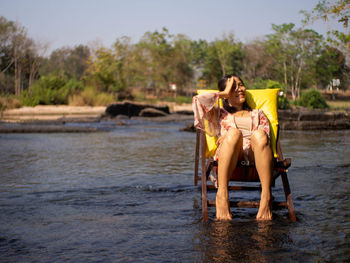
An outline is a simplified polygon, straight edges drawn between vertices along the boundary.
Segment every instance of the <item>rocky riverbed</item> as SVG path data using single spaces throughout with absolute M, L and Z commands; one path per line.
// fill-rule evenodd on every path
M 136 119 L 149 120 L 163 122 L 169 122 L 182 121 L 188 125 L 182 130 L 189 131 L 194 131 L 193 122 L 193 115 L 191 105 L 153 105 L 127 101 L 113 104 L 106 107 L 85 107 L 63 106 L 46 106 L 26 107 L 15 109 L 7 110 L 1 113 L 0 128 L 0 133 L 23 132 L 94 132 L 102 130 L 98 125 L 91 125 L 91 123 L 99 123 L 105 121 L 111 121 L 119 125 L 126 119 Z M 279 123 L 281 130 L 301 130 L 350 129 L 350 116 L 349 111 L 336 111 L 310 110 L 302 108 L 297 108 L 290 110 L 279 110 Z
M 126 101 L 124 102 L 112 104 L 107 107 L 79 107 L 62 105 L 58 106 L 47 106 L 25 107 L 7 110 L 0 113 L 0 133 L 32 133 L 45 132 L 49 133 L 70 132 L 92 132 L 105 131 L 120 125 L 125 125 L 127 119 L 145 120 L 143 121 L 151 120 L 157 122 L 189 122 L 193 119 L 190 105 L 176 106 L 178 105 L 153 105 L 142 103 L 137 103 Z

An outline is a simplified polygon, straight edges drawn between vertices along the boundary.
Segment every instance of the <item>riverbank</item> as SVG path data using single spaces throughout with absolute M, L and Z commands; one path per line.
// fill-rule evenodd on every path
M 77 121 L 75 120 L 84 121 L 85 118 L 87 122 L 88 121 L 97 120 L 105 113 L 106 107 L 100 106 L 98 107 L 80 106 L 54 105 L 40 105 L 33 107 L 24 107 L 13 109 L 6 110 L 1 113 L 1 120 L 7 122 L 12 122 L 16 123 L 23 122 L 50 121 L 64 122 L 65 120 L 70 121 Z
M 66 132 L 70 133 L 79 132 L 92 132 L 105 131 L 115 127 L 126 125 L 126 121 L 129 117 L 122 114 L 114 117 L 106 114 L 107 107 L 71 106 L 61 105 L 51 105 L 45 106 L 41 105 L 33 107 L 25 107 L 7 110 L 0 113 L 0 133 L 59 133 Z M 130 117 L 130 119 L 147 121 L 162 122 L 190 122 L 193 118 L 190 105 L 176 106 L 178 105 L 169 105 L 169 114 L 165 114 L 161 116 L 136 116 Z M 109 122 L 113 124 L 105 124 Z
M 112 121 L 119 125 L 123 125 L 123 121 L 129 118 L 148 121 L 149 120 L 160 122 L 174 122 L 179 121 L 186 122 L 187 126 L 184 130 L 191 131 L 195 130 L 192 123 L 193 117 L 192 109 L 190 104 L 184 105 L 169 105 L 168 113 L 157 116 L 146 115 L 142 116 L 127 116 L 124 114 L 119 114 L 112 116 L 108 113 L 107 107 L 71 106 L 62 105 L 58 106 L 48 106 L 24 107 L 16 109 L 7 110 L 1 113 L 0 124 L 0 133 L 23 132 L 92 132 L 105 130 L 97 127 L 92 127 L 91 123 L 99 123 L 105 121 Z M 350 111 L 311 110 L 303 108 L 296 108 L 288 110 L 279 110 L 279 122 L 281 130 L 329 130 L 350 129 Z M 158 113 L 154 108 L 152 112 L 148 107 L 148 114 Z M 139 104 L 134 104 L 130 103 L 129 107 L 139 106 Z M 77 123 L 82 125 L 71 125 Z
M 91 106 L 78 106 L 56 105 L 39 105 L 34 107 L 24 107 L 13 109 L 6 110 L 0 113 L 0 120 L 4 122 L 13 122 L 13 123 L 46 121 L 53 122 L 85 122 L 98 121 L 105 116 L 106 111 L 107 107 L 105 106 L 89 107 Z M 180 114 L 187 115 L 192 113 L 192 109 L 190 104 L 182 105 L 178 105 L 172 104 L 168 105 L 169 113 L 174 114 Z

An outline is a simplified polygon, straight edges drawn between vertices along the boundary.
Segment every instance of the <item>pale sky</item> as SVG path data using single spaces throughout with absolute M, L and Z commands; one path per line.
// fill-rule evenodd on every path
M 57 48 L 68 46 L 72 47 L 81 44 L 87 45 L 96 40 L 110 48 L 117 38 L 124 36 L 130 36 L 133 42 L 138 42 L 145 32 L 159 30 L 165 26 L 171 34 L 184 34 L 193 40 L 204 39 L 208 41 L 212 41 L 226 33 L 232 32 L 239 41 L 247 42 L 271 33 L 271 24 L 294 23 L 300 28 L 302 16 L 298 11 L 303 10 L 311 11 L 319 0 L 0 0 L 0 14 L 9 20 L 17 21 L 28 30 L 28 35 L 38 41 L 49 43 L 49 52 Z M 341 29 L 336 22 L 327 24 L 320 22 L 308 27 L 314 29 L 319 33 L 323 34 L 332 26 Z

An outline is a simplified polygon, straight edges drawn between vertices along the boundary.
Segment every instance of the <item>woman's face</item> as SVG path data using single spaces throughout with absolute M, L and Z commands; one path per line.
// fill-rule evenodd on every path
M 237 108 L 241 108 L 243 104 L 245 101 L 246 90 L 244 85 L 240 79 L 236 77 L 234 77 L 235 82 L 234 83 L 230 93 L 229 96 L 228 100 L 231 105 Z

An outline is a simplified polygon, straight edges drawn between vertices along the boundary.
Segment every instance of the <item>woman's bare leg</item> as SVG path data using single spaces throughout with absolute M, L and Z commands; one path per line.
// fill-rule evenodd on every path
M 242 143 L 243 139 L 242 134 L 238 129 L 230 129 L 221 143 L 219 156 L 218 175 L 218 189 L 216 197 L 216 218 L 220 220 L 231 220 L 232 216 L 230 212 L 229 198 L 228 189 L 228 185 L 230 177 L 237 164 L 237 160 L 242 148 Z
M 267 135 L 263 130 L 259 130 L 254 132 L 253 132 L 251 140 L 252 148 L 254 155 L 255 163 L 261 184 L 262 189 L 260 202 L 259 209 L 257 216 L 257 220 L 272 220 L 272 198 L 271 191 L 272 169 L 273 161 L 272 152 Z

